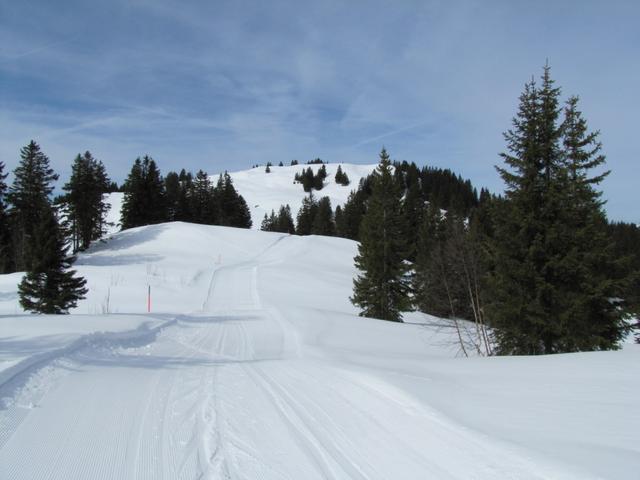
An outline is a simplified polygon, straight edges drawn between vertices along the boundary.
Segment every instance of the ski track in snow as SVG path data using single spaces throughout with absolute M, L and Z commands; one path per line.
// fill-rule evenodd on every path
M 260 295 L 260 268 L 274 263 L 269 254 L 275 248 L 286 248 L 290 238 L 283 234 L 252 259 L 214 268 L 200 313 L 178 316 L 137 343 L 125 335 L 84 340 L 14 374 L 10 393 L 14 402 L 0 411 L 0 480 L 112 479 L 356 479 L 556 479 L 587 478 L 533 457 L 515 447 L 458 424 L 370 372 L 360 374 L 320 355 L 304 355 L 300 341 L 280 305 L 267 303 Z M 29 440 L 29 453 L 22 451 Z M 6 380 L 0 387 L 8 389 Z

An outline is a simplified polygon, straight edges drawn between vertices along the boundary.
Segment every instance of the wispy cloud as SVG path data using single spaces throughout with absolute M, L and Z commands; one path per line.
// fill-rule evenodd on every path
M 62 174 L 77 151 L 90 149 L 104 161 L 115 178 L 122 179 L 135 157 L 146 152 L 155 156 L 164 170 L 180 168 L 218 170 L 240 168 L 259 162 L 322 157 L 332 161 L 373 162 L 383 142 L 393 157 L 450 167 L 484 186 L 502 188 L 493 168 L 504 145 L 501 134 L 514 114 L 521 86 L 549 56 L 555 77 L 568 93 L 582 94 L 585 113 L 595 128 L 601 128 L 613 173 L 605 186 L 612 216 L 630 218 L 639 194 L 623 180 L 635 176 L 635 157 L 627 139 L 633 138 L 640 68 L 635 61 L 639 41 L 634 21 L 640 11 L 636 4 L 583 4 L 578 12 L 558 3 L 532 6 L 503 1 L 489 7 L 471 0 L 460 2 L 348 2 L 238 1 L 119 0 L 89 4 L 75 0 L 9 3 L 0 16 L 0 155 L 11 169 L 17 161 L 19 148 L 32 137 L 41 141 Z

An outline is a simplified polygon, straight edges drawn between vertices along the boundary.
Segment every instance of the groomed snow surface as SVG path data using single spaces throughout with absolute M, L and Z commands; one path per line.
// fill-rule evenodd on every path
M 78 257 L 77 270 L 88 279 L 90 293 L 70 316 L 38 316 L 19 313 L 16 290 L 20 275 L 0 275 L 0 367 L 0 479 L 358 479 L 637 479 L 640 471 L 639 346 L 628 343 L 622 351 L 537 357 L 469 358 L 458 357 L 450 333 L 425 326 L 426 316 L 409 314 L 404 325 L 359 317 L 350 302 L 356 244 L 345 239 L 297 236 L 172 222 L 120 232 Z M 146 314 L 148 284 L 152 292 L 152 313 Z

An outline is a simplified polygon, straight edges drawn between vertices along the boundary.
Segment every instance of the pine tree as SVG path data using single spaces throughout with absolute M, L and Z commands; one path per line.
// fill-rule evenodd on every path
M 139 226 L 161 223 L 168 220 L 168 214 L 164 182 L 154 160 L 148 156 L 144 156 L 142 160 L 137 158 L 124 185 L 125 192 L 122 209 L 121 225 L 123 230 Z
M 42 222 L 42 214 L 51 208 L 51 203 L 49 197 L 53 190 L 52 182 L 56 181 L 58 177 L 50 167 L 48 158 L 41 150 L 38 144 L 32 140 L 29 144 L 21 149 L 21 160 L 18 166 L 14 171 L 14 181 L 7 196 L 8 201 L 11 205 L 10 215 L 13 237 L 12 241 L 15 258 L 15 269 L 19 271 L 30 269 L 34 259 L 29 252 L 34 251 L 34 229 Z
M 324 181 L 327 177 L 327 173 L 325 165 L 322 165 L 314 177 L 313 172 L 311 172 L 312 177 L 312 182 L 313 188 L 319 191 L 324 187 Z M 309 167 L 310 172 L 312 167 Z
M 614 254 L 614 246 L 607 232 L 607 223 L 600 192 L 594 188 L 608 175 L 609 170 L 593 175 L 590 171 L 605 164 L 605 157 L 601 153 L 602 146 L 598 139 L 599 132 L 589 132 L 586 121 L 578 109 L 578 97 L 569 97 L 564 110 L 564 120 L 561 126 L 563 154 L 557 180 L 559 195 L 558 202 L 560 233 L 558 240 L 565 252 L 561 260 L 554 262 L 558 283 L 562 282 L 560 323 L 561 327 L 561 337 L 558 342 L 560 351 L 604 350 L 616 348 L 628 329 L 624 316 L 629 312 L 627 304 L 612 300 L 624 296 L 626 282 L 632 278 L 624 273 L 624 259 L 618 260 Z
M 451 316 L 453 310 L 450 301 L 451 295 L 447 293 L 448 285 L 443 279 L 447 270 L 446 260 L 443 256 L 443 248 L 445 237 L 445 226 L 440 209 L 432 202 L 425 211 L 419 233 L 417 249 L 417 257 L 413 282 L 413 287 L 416 305 L 420 311 L 433 315 L 446 318 Z
M 284 206 L 281 206 L 277 217 L 275 223 L 275 230 L 282 233 L 295 234 L 295 227 L 291 212 L 290 206 L 288 204 Z
M 390 158 L 384 148 L 380 155 L 380 162 L 373 176 L 373 190 L 360 230 L 360 243 L 355 261 L 356 266 L 361 273 L 354 281 L 354 291 L 351 301 L 362 309 L 360 315 L 401 322 L 401 311 L 408 307 L 408 287 L 406 278 L 407 268 L 403 260 L 406 248 L 401 217 L 401 194 L 393 180 Z
M 219 206 L 214 192 L 214 188 L 207 173 L 200 169 L 196 174 L 191 184 L 191 188 L 188 195 L 189 201 L 189 210 L 191 213 L 191 221 L 195 223 L 212 225 L 220 223 L 220 217 Z M 222 183 L 222 178 L 220 178 L 218 183 Z
M 220 212 L 219 225 L 230 226 L 240 228 L 251 228 L 252 222 L 249 208 L 243 197 L 238 193 L 233 185 L 233 181 L 226 171 L 220 178 L 215 189 L 215 193 Z
M 14 259 L 9 217 L 7 207 L 5 200 L 7 191 L 7 186 L 5 182 L 7 175 L 3 173 L 4 169 L 4 163 L 0 162 L 0 274 L 10 273 L 14 271 Z
M 603 277 L 604 267 L 612 261 L 603 235 L 605 219 L 593 184 L 601 181 L 601 175 L 587 181 L 587 170 L 604 162 L 597 155 L 599 148 L 580 125 L 571 99 L 563 124 L 560 124 L 559 88 L 554 88 L 549 66 L 545 66 L 540 89 L 532 81 L 525 86 L 517 115 L 513 122 L 514 128 L 505 134 L 509 153 L 502 154 L 506 166 L 498 169 L 507 186 L 505 200 L 499 206 L 493 246 L 495 264 L 489 282 L 488 317 L 495 328 L 500 354 L 541 354 L 583 350 L 615 348 L 624 331 L 622 319 L 625 310 L 611 301 L 618 289 L 615 279 Z
M 52 208 L 46 208 L 41 213 L 41 220 L 34 230 L 33 234 L 36 241 L 30 245 L 30 255 L 34 259 L 18 287 L 18 291 L 21 305 L 24 309 L 35 313 L 58 314 L 67 313 L 70 308 L 74 308 L 87 292 L 85 278 L 77 277 L 75 271 L 70 269 L 75 258 L 67 255 L 67 248 Z
M 264 217 L 261 224 L 261 230 L 264 231 L 276 231 L 276 216 L 274 210 L 272 209 L 271 213 L 269 216 L 265 213 Z
M 178 205 L 180 197 L 181 189 L 180 181 L 178 173 L 171 171 L 165 175 L 165 185 L 167 209 L 168 221 L 176 221 L 177 217 Z
M 312 226 L 312 234 L 316 235 L 333 236 L 336 234 L 334 218 L 330 200 L 326 195 L 319 200 L 315 217 Z
M 338 168 L 335 175 L 335 182 L 340 185 L 345 186 L 349 185 L 350 181 L 346 173 L 344 173 L 340 165 L 338 165 Z
M 422 221 L 422 214 L 424 210 L 424 203 L 420 189 L 420 186 L 417 179 L 407 187 L 402 204 L 403 223 L 405 230 L 404 234 L 407 244 L 407 260 L 414 263 L 416 259 L 416 246 L 418 242 L 418 236 Z
M 193 176 L 191 172 L 187 172 L 183 168 L 178 176 L 179 188 L 175 209 L 174 220 L 188 222 L 193 222 L 194 215 L 191 209 L 190 200 L 190 195 L 193 188 Z
M 104 200 L 104 195 L 107 191 L 110 183 L 103 164 L 97 160 L 88 151 L 83 155 L 77 155 L 72 166 L 72 174 L 68 183 L 64 185 L 63 189 L 66 193 L 62 199 L 67 215 L 67 219 L 70 224 L 70 230 L 72 241 L 72 249 L 74 253 L 88 248 L 91 242 L 101 237 L 105 231 L 106 216 L 109 207 Z
M 318 206 L 317 202 L 314 197 L 311 191 L 308 197 L 303 198 L 302 205 L 297 215 L 296 230 L 296 235 L 308 235 L 312 234 L 313 225 Z

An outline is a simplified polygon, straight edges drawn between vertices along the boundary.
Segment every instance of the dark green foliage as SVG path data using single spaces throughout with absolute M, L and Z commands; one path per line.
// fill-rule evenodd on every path
M 319 158 L 318 158 L 308 161 L 307 162 L 308 165 L 322 164 L 326 163 L 324 161 Z
M 281 206 L 277 217 L 276 224 L 276 231 L 284 233 L 293 234 L 295 233 L 295 227 L 290 207 L 289 204 L 285 206 Z
M 324 185 L 324 181 L 327 177 L 327 173 L 325 165 L 322 165 L 313 179 L 313 188 L 318 191 L 322 189 Z
M 402 211 L 404 230 L 403 234 L 407 243 L 407 255 L 406 259 L 411 262 L 415 262 L 417 253 L 418 236 L 422 222 L 422 216 L 424 209 L 424 201 L 421 194 L 419 180 L 417 179 L 407 187 L 402 206 Z
M 404 261 L 406 245 L 403 235 L 401 208 L 401 192 L 394 181 L 390 161 L 384 148 L 380 155 L 380 162 L 373 176 L 372 194 L 368 201 L 368 207 L 360 229 L 360 243 L 355 261 L 356 266 L 361 273 L 354 281 L 354 290 L 351 301 L 362 309 L 360 315 L 401 322 L 401 311 L 408 307 L 407 267 Z
M 280 161 L 278 165 L 279 167 L 283 167 L 284 166 L 282 161 Z
M 420 228 L 417 249 L 417 257 L 413 282 L 413 288 L 415 297 L 414 301 L 420 311 L 440 317 L 446 318 L 455 315 L 456 308 L 451 303 L 451 295 L 447 293 L 452 276 L 448 274 L 449 266 L 448 259 L 444 257 L 443 253 L 446 242 L 446 224 L 439 209 L 434 204 L 430 204 L 423 216 L 423 220 Z
M 181 185 L 178 173 L 171 171 L 167 173 L 164 180 L 166 196 L 168 220 L 171 221 L 176 221 L 178 216 L 177 212 L 181 194 Z
M 190 187 L 188 197 L 189 203 L 190 221 L 194 223 L 205 224 L 219 224 L 220 220 L 221 214 L 214 188 L 206 172 L 199 170 L 193 179 Z M 220 189 L 224 189 L 222 175 L 219 180 Z
M 161 223 L 169 220 L 164 182 L 154 160 L 148 156 L 144 156 L 142 160 L 137 158 L 124 185 L 125 193 L 122 209 L 121 224 L 123 230 L 139 226 Z
M 226 171 L 219 179 L 214 193 L 219 212 L 218 225 L 228 226 L 242 228 L 251 228 L 252 222 L 250 212 L 245 200 L 236 190 L 229 174 Z
M 627 277 L 628 281 L 624 286 L 624 292 L 622 296 L 632 309 L 636 312 L 640 311 L 640 229 L 636 224 L 621 222 L 615 222 L 608 225 L 608 235 L 611 239 L 613 243 L 613 254 L 614 258 L 621 259 L 621 263 L 616 266 L 620 269 L 609 274 L 620 277 Z
M 501 154 L 506 166 L 498 169 L 507 186 L 505 201 L 497 204 L 496 224 L 493 245 L 494 263 L 489 285 L 488 317 L 495 330 L 500 353 L 511 354 L 539 354 L 616 348 L 625 331 L 624 318 L 626 308 L 613 300 L 622 294 L 622 279 L 613 278 L 607 273 L 616 270 L 605 230 L 606 221 L 599 198 L 600 194 L 592 187 L 602 180 L 604 174 L 589 177 L 589 170 L 605 162 L 594 134 L 587 134 L 586 125 L 576 109 L 576 99 L 570 99 L 564 112 L 564 122 L 560 122 L 559 90 L 553 86 L 548 67 L 545 67 L 541 88 L 531 81 L 525 87 L 513 126 L 505 135 L 509 152 Z
M 290 205 L 281 206 L 277 215 L 272 209 L 270 216 L 265 215 L 261 225 L 261 230 L 293 234 L 295 233 L 295 228 L 291 212 Z
M 5 182 L 7 175 L 3 173 L 4 169 L 4 163 L 0 162 L 0 274 L 10 273 L 14 271 L 14 257 L 9 218 L 7 206 L 5 199 L 7 192 L 7 186 Z
M 336 228 L 338 236 L 354 240 L 359 240 L 359 231 L 361 223 L 367 208 L 366 203 L 372 192 L 371 186 L 372 182 L 372 177 L 371 176 L 361 179 L 358 189 L 351 192 L 345 205 L 341 210 L 340 219 L 336 214 Z
M 40 214 L 41 220 L 34 230 L 33 234 L 35 241 L 30 244 L 30 255 L 33 260 L 27 272 L 18 287 L 18 291 L 21 305 L 25 310 L 37 313 L 58 314 L 67 313 L 69 309 L 75 307 L 78 300 L 82 299 L 87 292 L 85 278 L 75 276 L 75 271 L 70 269 L 75 257 L 68 256 L 62 233 L 57 223 L 54 212 L 51 208 L 46 208 Z
M 302 206 L 299 211 L 297 217 L 296 230 L 296 234 L 301 235 L 308 235 L 312 234 L 313 226 L 318 205 L 311 192 L 309 196 L 305 197 L 302 202 Z
M 311 192 L 312 188 L 313 189 L 320 191 L 324 186 L 324 181 L 327 177 L 327 173 L 325 165 L 322 166 L 315 175 L 311 167 L 303 169 L 301 173 L 296 173 L 294 177 L 294 182 L 298 182 L 302 184 L 305 192 Z
M 183 168 L 178 176 L 179 184 L 179 190 L 176 203 L 172 209 L 175 211 L 173 220 L 189 222 L 193 221 L 193 214 L 191 210 L 190 199 L 190 193 L 193 188 L 193 176 L 191 172 L 187 172 Z
M 295 160 L 295 159 L 291 161 L 290 166 L 294 166 L 299 164 L 298 160 Z
M 349 185 L 350 181 L 346 173 L 343 172 L 340 165 L 338 165 L 338 168 L 335 175 L 335 182 L 340 185 L 345 186 Z
M 437 205 L 441 208 L 447 210 L 456 210 L 456 212 L 466 215 L 478 204 L 477 194 L 469 180 L 463 180 L 461 176 L 455 174 L 450 170 L 431 167 L 424 167 L 420 173 L 420 182 L 424 200 Z
M 265 214 L 261 223 L 261 231 L 275 231 L 276 217 L 274 210 L 272 209 L 270 216 L 265 213 Z
M 314 220 L 312 226 L 312 234 L 317 235 L 334 236 L 336 232 L 334 219 L 330 199 L 325 196 L 319 200 Z
M 265 173 L 271 173 L 271 166 L 272 166 L 271 162 L 269 162 L 266 164 Z
M 104 200 L 104 194 L 108 191 L 110 183 L 102 162 L 96 159 L 88 151 L 81 155 L 77 155 L 72 166 L 72 172 L 70 180 L 63 188 L 66 193 L 62 198 L 72 241 L 72 252 L 76 252 L 88 248 L 91 242 L 100 238 L 106 232 L 106 217 L 109 207 Z
M 14 258 L 13 267 L 17 271 L 30 270 L 34 259 L 30 253 L 34 251 L 34 245 L 35 239 L 34 230 L 42 221 L 42 214 L 51 208 L 51 203 L 49 197 L 53 190 L 52 182 L 56 181 L 58 177 L 49 166 L 49 158 L 41 152 L 39 145 L 32 141 L 21 149 L 21 160 L 18 166 L 14 171 L 14 181 L 7 196 L 7 201 L 11 204 L 10 217 Z

